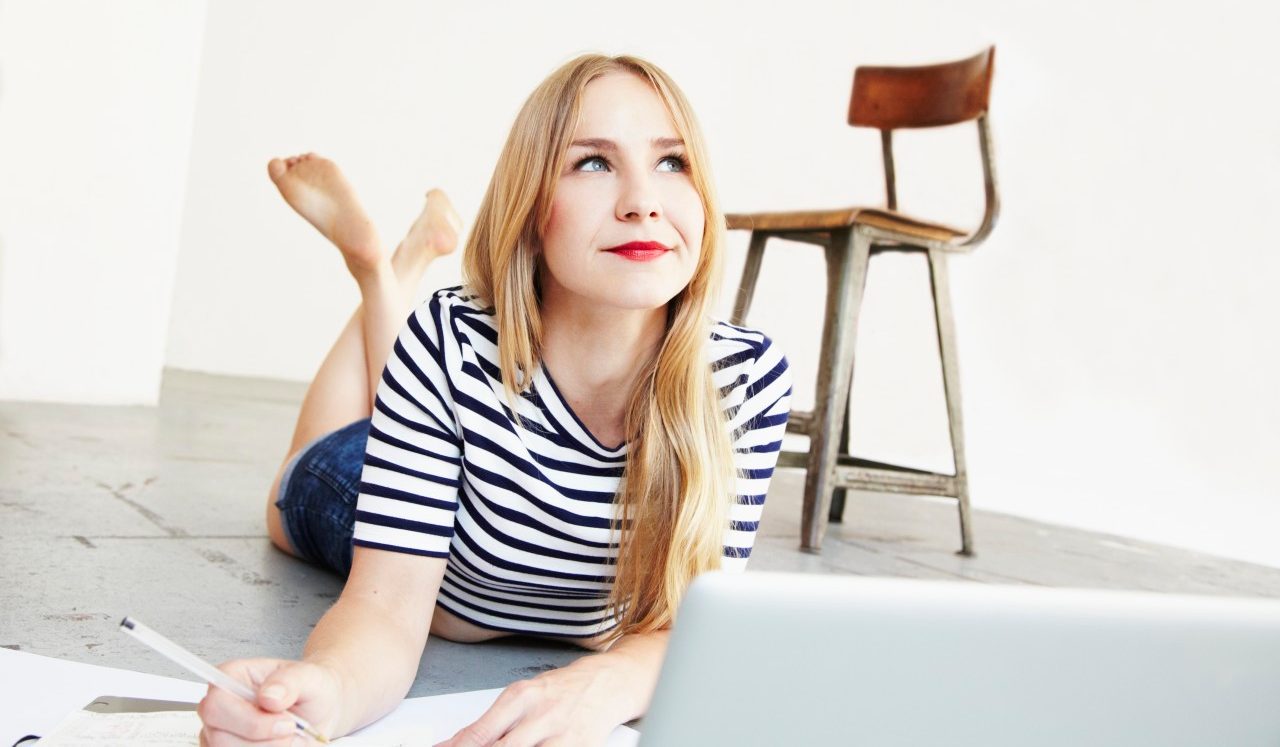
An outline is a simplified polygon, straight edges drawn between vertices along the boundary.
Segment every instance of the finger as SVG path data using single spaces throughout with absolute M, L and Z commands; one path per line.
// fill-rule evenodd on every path
M 548 719 L 539 719 L 535 718 L 522 721 L 506 734 L 494 743 L 494 747 L 529 747 L 548 744 L 545 740 L 559 731 Z
M 211 687 L 210 691 L 197 707 L 197 713 L 207 727 L 230 733 L 246 740 L 259 741 L 269 740 L 293 734 L 296 729 L 296 722 L 293 718 L 270 714 L 237 696 L 227 693 L 219 688 Z
M 462 729 L 449 740 L 436 747 L 489 747 L 510 730 L 523 716 L 529 700 L 530 692 L 530 681 L 525 680 L 514 683 L 503 690 L 494 703 L 477 721 Z
M 257 705 L 264 710 L 277 713 L 293 707 L 297 702 L 301 693 L 313 692 L 322 684 L 319 680 L 321 676 L 319 669 L 311 666 L 294 664 L 281 666 L 266 677 L 257 690 Z

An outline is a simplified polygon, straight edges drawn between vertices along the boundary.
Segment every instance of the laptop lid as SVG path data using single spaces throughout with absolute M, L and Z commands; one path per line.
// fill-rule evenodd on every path
M 643 747 L 730 745 L 970 745 L 988 747 L 1039 745 L 1232 745 L 1280 745 L 1280 601 L 819 575 L 760 573 L 708 573 L 694 582 L 680 610 L 651 706 L 640 728 Z

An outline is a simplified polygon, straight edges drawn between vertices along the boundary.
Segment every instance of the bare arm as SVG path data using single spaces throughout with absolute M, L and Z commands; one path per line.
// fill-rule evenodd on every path
M 333 727 L 335 735 L 346 734 L 378 719 L 398 705 L 413 684 L 429 631 L 434 604 L 446 564 L 446 560 L 358 547 L 354 551 L 352 571 L 338 601 L 321 617 L 304 648 L 303 661 L 329 667 L 339 675 L 342 687 L 341 707 Z
M 222 665 L 223 670 L 257 688 L 258 703 L 252 705 L 218 688 L 211 688 L 197 710 L 204 724 L 201 734 L 201 745 L 289 744 L 294 723 L 281 712 L 288 709 L 305 718 L 329 737 L 342 736 L 392 711 L 412 686 L 430 627 L 432 613 L 446 563 L 445 559 L 356 547 L 352 571 L 338 601 L 325 613 L 308 639 L 301 662 L 272 659 L 235 660 Z

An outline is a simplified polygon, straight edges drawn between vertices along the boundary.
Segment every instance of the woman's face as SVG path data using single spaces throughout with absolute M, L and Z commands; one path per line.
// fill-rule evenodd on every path
M 591 81 L 584 90 L 580 115 L 552 200 L 550 220 L 542 238 L 542 259 L 546 266 L 542 281 L 543 303 L 569 300 L 622 309 L 652 309 L 664 306 L 687 285 L 697 264 L 705 225 L 703 206 L 685 165 L 685 149 L 671 117 L 661 99 L 646 81 L 630 73 L 611 73 Z

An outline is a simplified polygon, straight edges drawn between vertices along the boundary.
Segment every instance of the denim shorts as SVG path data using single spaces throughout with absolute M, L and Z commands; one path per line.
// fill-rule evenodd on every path
M 286 467 L 282 475 L 276 503 L 285 535 L 294 551 L 302 559 L 330 570 L 344 578 L 349 574 L 352 561 L 352 541 L 357 499 L 371 419 L 365 418 L 318 438 L 302 448 Z

